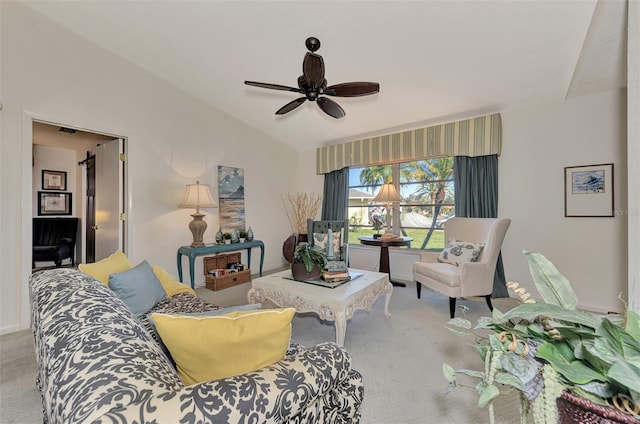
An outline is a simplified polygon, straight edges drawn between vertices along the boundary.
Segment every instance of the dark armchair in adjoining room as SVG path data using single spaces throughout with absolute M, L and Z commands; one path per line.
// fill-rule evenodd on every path
M 35 268 L 35 262 L 54 262 L 56 267 L 60 267 L 64 259 L 70 259 L 72 267 L 75 263 L 75 248 L 78 225 L 78 218 L 72 217 L 46 217 L 33 219 L 32 267 Z

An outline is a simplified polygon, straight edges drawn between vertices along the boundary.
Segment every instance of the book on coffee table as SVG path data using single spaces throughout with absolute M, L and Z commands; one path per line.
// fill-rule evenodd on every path
M 350 274 L 349 274 L 348 270 L 340 271 L 333 271 L 325 270 L 322 274 L 322 278 L 324 281 L 331 282 L 336 282 L 350 278 Z

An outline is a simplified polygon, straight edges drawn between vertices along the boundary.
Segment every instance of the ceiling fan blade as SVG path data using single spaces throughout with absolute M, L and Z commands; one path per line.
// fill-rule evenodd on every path
M 314 86 L 319 87 L 323 81 L 325 72 L 323 58 L 319 55 L 314 53 L 308 52 L 305 55 L 303 62 L 303 74 L 305 78 L 309 83 L 309 84 Z
M 371 82 L 351 82 L 349 83 L 343 83 L 330 86 L 325 89 L 323 94 L 342 97 L 354 97 L 374 94 L 379 92 L 379 84 Z
M 297 88 L 286 86 L 276 84 L 266 83 L 251 81 L 245 81 L 246 86 L 247 85 L 254 86 L 262 88 L 272 89 L 286 91 L 290 91 L 300 93 L 304 93 L 298 88 Z
M 282 115 L 287 113 L 293 110 L 298 107 L 307 100 L 306 97 L 300 97 L 288 103 L 278 110 L 275 114 L 278 115 Z
M 339 119 L 345 116 L 344 110 L 334 101 L 328 98 L 324 97 L 319 97 L 317 100 L 318 106 L 326 113 L 334 118 Z

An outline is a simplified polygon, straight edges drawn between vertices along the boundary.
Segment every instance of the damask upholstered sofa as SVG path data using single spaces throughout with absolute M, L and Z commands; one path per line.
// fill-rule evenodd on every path
M 29 281 L 32 315 L 32 324 L 38 367 L 37 384 L 42 398 L 45 422 L 56 423 L 358 423 L 363 395 L 362 376 L 352 368 L 349 355 L 341 346 L 327 342 L 309 348 L 291 344 L 284 358 L 276 363 L 245 374 L 185 386 L 169 358 L 144 324 L 108 286 L 77 270 L 61 268 L 33 273 Z M 182 292 L 159 302 L 152 311 L 174 313 L 178 310 L 192 310 L 210 306 L 190 293 Z

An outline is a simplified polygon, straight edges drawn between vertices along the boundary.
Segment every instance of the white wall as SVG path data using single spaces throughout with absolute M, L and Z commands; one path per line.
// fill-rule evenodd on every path
M 620 292 L 626 299 L 627 287 L 627 216 L 622 212 L 626 207 L 626 98 L 624 89 L 555 102 L 502 111 L 503 135 L 503 150 L 499 162 L 499 215 L 513 219 L 502 249 L 507 279 L 519 281 L 533 294 L 537 294 L 529 273 L 527 262 L 521 252 L 525 250 L 543 253 L 571 282 L 582 307 L 598 311 L 623 311 L 625 306 L 617 298 Z M 612 218 L 564 218 L 564 166 L 614 163 L 614 198 L 617 215 Z
M 212 186 L 216 197 L 218 164 L 245 169 L 246 200 L 246 220 L 255 232 L 256 238 L 265 241 L 265 270 L 283 266 L 281 246 L 290 229 L 280 199 L 281 193 L 298 190 L 297 172 L 298 152 L 192 97 L 33 12 L 17 2 L 0 2 L 2 118 L 0 153 L 0 179 L 2 188 L 0 210 L 0 334 L 29 327 L 27 279 L 30 272 L 32 188 L 31 145 L 31 117 L 70 126 L 126 137 L 129 145 L 128 168 L 129 256 L 134 264 L 145 259 L 177 275 L 176 249 L 192 241 L 188 226 L 191 210 L 177 208 L 186 184 L 199 180 Z M 205 241 L 212 241 L 218 225 L 217 210 L 207 210 Z M 201 274 L 203 264 L 200 259 L 196 264 L 197 273 Z M 196 281 L 203 282 L 204 276 L 198 274 Z

